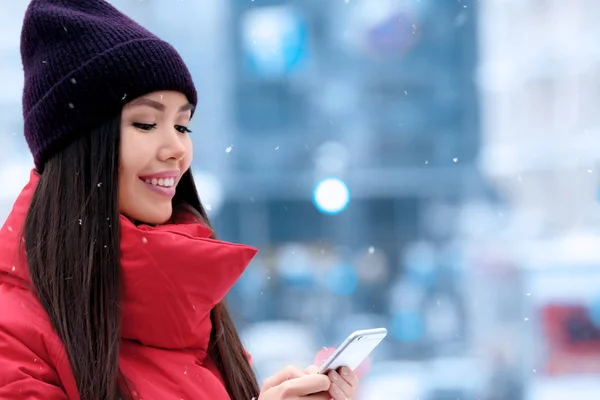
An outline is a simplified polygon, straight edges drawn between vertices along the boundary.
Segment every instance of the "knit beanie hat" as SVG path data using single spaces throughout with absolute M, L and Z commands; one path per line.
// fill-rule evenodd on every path
M 126 103 L 140 96 L 159 90 L 171 90 L 183 93 L 193 105 L 197 104 L 197 95 L 190 73 L 177 51 L 169 44 L 161 40 L 103 0 L 32 0 L 27 8 L 21 35 L 21 56 L 25 75 L 23 96 L 24 132 L 37 169 L 41 172 L 45 162 L 79 135 L 88 134 L 92 128 L 115 116 Z

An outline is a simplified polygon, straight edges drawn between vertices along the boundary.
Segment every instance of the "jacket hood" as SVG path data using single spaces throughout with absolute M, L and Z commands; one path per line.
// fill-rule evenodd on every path
M 256 249 L 248 246 L 211 239 L 212 230 L 200 223 L 167 224 L 159 226 L 135 225 L 122 215 L 120 221 L 121 243 L 121 263 L 124 291 L 121 301 L 123 318 L 122 338 L 137 341 L 145 345 L 166 349 L 176 349 L 191 348 L 207 352 L 211 329 L 210 314 L 213 307 L 222 300 L 256 254 Z M 0 232 L 0 280 L 25 288 L 31 288 L 31 281 L 26 262 L 22 234 L 25 217 L 39 178 L 36 172 L 32 170 L 30 181 L 21 192 Z

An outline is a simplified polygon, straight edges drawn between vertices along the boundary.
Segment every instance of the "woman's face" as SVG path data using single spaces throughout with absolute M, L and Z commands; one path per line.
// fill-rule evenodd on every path
M 136 99 L 125 105 L 122 113 L 121 126 L 119 186 L 119 211 L 131 219 L 145 223 L 156 225 L 165 223 L 172 216 L 172 205 L 171 201 L 175 194 L 175 189 L 181 177 L 189 169 L 192 159 L 192 143 L 188 128 L 192 108 L 185 95 L 170 90 L 151 93 Z

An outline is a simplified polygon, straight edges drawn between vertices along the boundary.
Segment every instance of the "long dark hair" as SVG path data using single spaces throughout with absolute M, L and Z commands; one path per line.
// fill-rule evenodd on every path
M 120 130 L 120 114 L 111 120 L 73 141 L 46 162 L 29 208 L 24 227 L 25 251 L 34 289 L 54 328 L 64 345 L 73 371 L 80 398 L 88 400 L 113 400 L 130 397 L 126 382 L 119 369 L 119 349 L 121 322 L 120 297 L 122 291 L 118 197 L 118 177 Z M 228 393 L 232 399 L 250 399 L 259 395 L 259 389 L 256 377 L 246 358 L 243 346 L 225 305 L 223 301 L 212 309 L 211 318 L 213 324 L 209 353 L 223 376 Z M 188 170 L 178 185 L 174 205 L 186 204 L 192 207 L 205 223 L 210 223 L 198 196 L 192 175 Z

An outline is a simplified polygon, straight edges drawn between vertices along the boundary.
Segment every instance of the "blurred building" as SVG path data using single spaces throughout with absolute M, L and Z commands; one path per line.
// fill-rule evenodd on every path
M 520 371 L 528 399 L 557 399 L 575 395 L 587 399 L 595 398 L 597 391 L 598 322 L 594 322 L 598 293 L 598 225 L 599 220 L 598 195 L 600 145 L 598 141 L 600 121 L 595 109 L 600 99 L 597 88 L 600 82 L 600 52 L 594 43 L 598 30 L 596 22 L 600 16 L 600 3 L 592 0 L 578 0 L 566 2 L 547 0 L 492 0 L 479 3 L 479 46 L 481 58 L 478 75 L 481 96 L 482 146 L 480 165 L 483 172 L 504 200 L 507 211 L 502 228 L 494 233 L 496 261 L 501 267 L 491 274 L 481 273 L 473 281 L 472 304 L 486 304 L 486 313 L 474 312 L 477 342 L 480 348 L 493 343 L 498 353 Z M 492 317 L 496 322 L 485 321 Z
M 426 219 L 433 203 L 459 204 L 461 198 L 480 190 L 480 182 L 474 169 L 479 146 L 478 105 L 473 75 L 476 61 L 475 2 L 393 1 L 333 1 L 304 0 L 230 1 L 234 51 L 234 106 L 235 131 L 230 150 L 235 159 L 234 175 L 227 187 L 229 198 L 217 220 L 225 226 L 239 228 L 228 233 L 231 237 L 260 244 L 265 243 L 322 239 L 347 245 L 374 244 L 385 249 L 395 261 L 399 259 L 401 244 L 428 229 Z M 313 188 L 319 179 L 332 175 L 342 178 L 349 186 L 352 198 L 348 209 L 335 217 L 319 213 L 310 201 Z M 268 229 L 259 233 L 242 225 L 258 219 L 268 221 Z
M 598 140 L 600 124 L 596 105 L 600 99 L 600 51 L 594 43 L 598 33 L 597 21 L 600 16 L 600 3 L 593 0 L 577 0 L 566 2 L 547 0 L 526 1 L 512 0 L 488 0 L 480 3 L 479 11 L 480 25 L 479 43 L 481 62 L 478 75 L 481 91 L 483 146 L 481 161 L 482 169 L 514 209 L 514 234 L 526 236 L 552 235 L 565 229 L 582 228 L 600 222 L 597 204 L 598 194 L 600 146 Z

